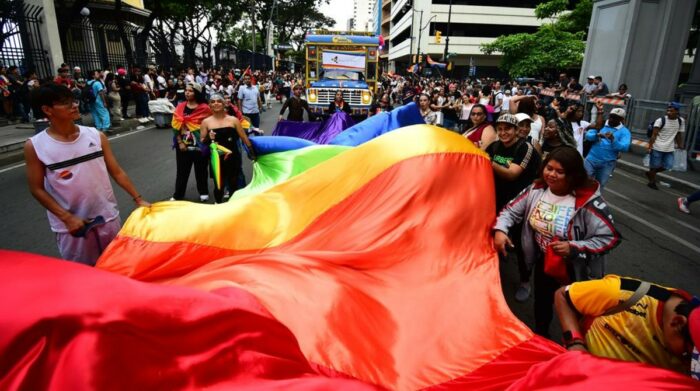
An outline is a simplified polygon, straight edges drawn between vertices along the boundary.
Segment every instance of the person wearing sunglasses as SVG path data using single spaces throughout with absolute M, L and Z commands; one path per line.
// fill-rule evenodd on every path
M 498 139 L 494 128 L 487 120 L 487 108 L 482 104 L 475 104 L 472 108 L 470 113 L 469 120 L 467 124 L 467 130 L 463 133 L 464 137 L 470 140 L 478 147 L 484 150 L 492 143 Z

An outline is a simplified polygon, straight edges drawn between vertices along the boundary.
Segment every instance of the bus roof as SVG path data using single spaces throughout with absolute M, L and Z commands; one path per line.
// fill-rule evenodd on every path
M 368 45 L 379 45 L 379 36 L 364 36 L 342 35 L 307 35 L 305 41 L 306 43 L 325 44 L 345 44 Z

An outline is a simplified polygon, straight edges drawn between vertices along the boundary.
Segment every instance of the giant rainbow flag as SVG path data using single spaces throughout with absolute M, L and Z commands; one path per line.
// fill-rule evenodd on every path
M 141 389 L 346 390 L 393 389 L 497 390 L 572 389 L 697 389 L 698 383 L 682 375 L 642 365 L 597 358 L 578 352 L 566 353 L 559 345 L 537 336 L 511 313 L 501 293 L 498 259 L 492 247 L 490 229 L 494 219 L 494 187 L 489 158 L 460 135 L 427 125 L 415 125 L 386 133 L 358 146 L 318 145 L 266 155 L 270 159 L 288 157 L 286 169 L 262 181 L 263 167 L 247 192 L 223 205 L 164 202 L 136 210 L 94 268 L 28 254 L 0 252 L 0 389 L 111 390 Z

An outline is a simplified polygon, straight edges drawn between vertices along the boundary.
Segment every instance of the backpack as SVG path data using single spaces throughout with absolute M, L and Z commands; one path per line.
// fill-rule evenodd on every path
M 92 87 L 94 83 L 94 79 L 93 81 L 86 83 L 86 85 L 81 91 L 80 99 L 82 102 L 86 104 L 90 104 L 96 102 L 97 97 L 96 96 Z
M 651 138 L 653 134 L 654 123 L 657 121 L 655 119 L 648 124 L 647 131 L 647 138 Z M 661 119 L 661 125 L 658 130 L 660 130 L 665 126 L 666 116 L 662 116 Z M 683 126 L 682 118 L 679 115 L 678 119 L 679 123 L 679 128 Z

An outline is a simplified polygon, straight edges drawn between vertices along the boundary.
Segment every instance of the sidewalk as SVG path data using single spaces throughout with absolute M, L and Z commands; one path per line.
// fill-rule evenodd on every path
M 24 160 L 23 153 L 23 147 L 26 140 L 35 134 L 35 129 L 33 123 L 18 123 L 0 126 L 0 167 L 20 162 Z M 143 129 L 154 125 L 152 121 L 144 124 L 135 119 L 128 119 L 120 122 L 115 122 L 110 130 L 114 134 Z M 82 124 L 86 126 L 93 126 L 94 122 L 90 114 L 86 114 L 81 117 Z M 134 111 L 131 106 L 129 111 Z
M 664 172 L 657 175 L 657 181 L 668 184 L 670 188 L 672 188 L 682 193 L 688 194 L 700 190 L 700 161 L 693 160 L 688 162 L 688 170 L 685 172 L 673 172 L 675 171 Z M 623 153 L 617 164 L 617 168 L 638 176 L 644 179 L 644 173 L 649 169 L 643 166 L 642 161 L 647 152 L 647 141 L 634 138 L 629 152 Z

